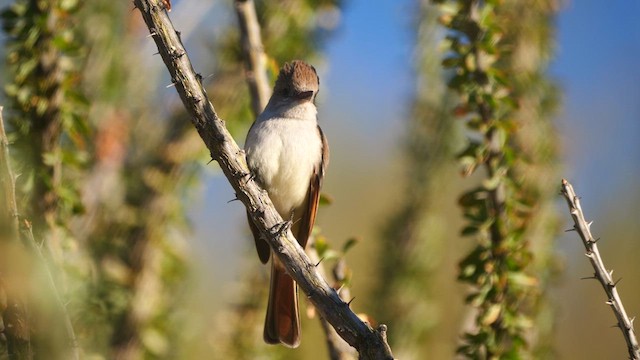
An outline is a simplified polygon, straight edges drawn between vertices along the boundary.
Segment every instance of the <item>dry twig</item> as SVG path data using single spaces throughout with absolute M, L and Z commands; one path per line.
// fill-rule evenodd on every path
M 242 50 L 244 58 L 246 78 L 248 84 L 251 97 L 252 109 L 255 118 L 260 114 L 268 102 L 271 92 L 267 75 L 266 68 L 267 57 L 265 53 L 261 38 L 261 28 L 257 18 L 254 1 L 252 0 L 236 0 L 234 3 L 240 29 Z
M 637 341 L 633 327 L 633 321 L 635 318 L 630 319 L 626 313 L 621 299 L 616 288 L 617 282 L 613 280 L 612 275 L 613 271 L 607 271 L 599 252 L 596 239 L 592 236 L 590 229 L 592 222 L 587 222 L 582 211 L 580 204 L 580 199 L 576 194 L 571 184 L 566 179 L 562 179 L 562 195 L 566 198 L 570 213 L 574 221 L 574 227 L 570 230 L 575 230 L 581 238 L 586 250 L 586 255 L 589 259 L 594 269 L 594 278 L 600 282 L 607 296 L 607 300 L 606 304 L 610 306 L 617 320 L 617 326 L 621 330 L 626 341 L 630 358 L 636 360 L 640 359 L 640 348 Z
M 15 181 L 9 161 L 8 141 L 5 133 L 2 115 L 2 108 L 0 105 L 0 147 L 2 147 L 0 157 L 1 178 L 4 185 L 4 191 L 7 198 L 7 205 L 9 209 L 9 213 L 13 216 L 12 227 L 13 239 L 19 239 L 18 228 L 22 225 L 24 243 L 38 259 L 40 265 L 44 271 L 47 278 L 47 282 L 49 286 L 55 302 L 61 312 L 65 329 L 70 343 L 71 359 L 80 359 L 79 348 L 71 320 L 63 300 L 58 290 L 52 273 L 46 257 L 43 253 L 40 245 L 36 243 L 30 222 L 24 219 L 20 225 L 15 195 Z M 27 348 L 22 353 L 29 354 L 28 357 L 32 357 L 29 341 L 29 337 L 27 333 L 22 341 Z M 20 313 L 27 317 L 26 309 L 25 305 L 14 302 L 13 307 Z M 28 332 L 29 323 L 27 319 L 15 319 L 23 324 L 15 328 L 22 328 L 26 326 L 24 331 Z M 12 324 L 7 324 L 9 329 L 14 326 Z M 23 307 L 23 309 L 18 309 L 18 307 Z

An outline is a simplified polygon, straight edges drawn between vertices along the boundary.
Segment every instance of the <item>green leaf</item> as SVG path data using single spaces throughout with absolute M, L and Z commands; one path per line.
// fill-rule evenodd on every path
M 334 200 L 332 196 L 323 192 L 321 192 L 319 199 L 319 206 L 327 206 L 332 204 Z
M 349 238 L 345 243 L 342 248 L 342 253 L 345 254 L 354 246 L 359 242 L 359 239 L 354 237 L 353 238 Z
M 507 275 L 509 282 L 513 285 L 518 286 L 523 288 L 532 287 L 536 287 L 540 284 L 538 279 L 523 272 L 509 272 Z
M 484 179 L 482 182 L 483 187 L 487 190 L 491 191 L 497 189 L 498 187 L 501 183 L 503 179 L 503 178 L 502 174 L 495 173 L 494 176 L 488 179 Z
M 61 10 L 71 12 L 72 12 L 80 7 L 79 6 L 80 2 L 77 0 L 61 0 L 59 5 L 61 9 Z
M 324 236 L 317 236 L 314 241 L 313 246 L 318 254 L 319 258 L 324 258 L 326 252 L 328 251 L 329 247 L 327 240 Z
M 323 256 L 321 256 L 321 259 L 324 261 L 338 260 L 341 256 L 341 254 L 336 251 L 331 249 L 326 249 L 328 250 L 324 251 Z
M 475 235 L 479 230 L 477 226 L 473 225 L 467 225 L 469 226 L 465 226 L 461 232 L 461 234 L 462 236 L 466 236 Z
M 484 312 L 479 320 L 481 324 L 487 326 L 492 324 L 496 322 L 499 318 L 502 311 L 502 304 L 491 304 L 488 309 Z
M 460 58 L 459 56 L 455 56 L 455 55 L 444 59 L 442 62 L 442 66 L 445 68 L 450 68 L 458 66 L 461 63 Z

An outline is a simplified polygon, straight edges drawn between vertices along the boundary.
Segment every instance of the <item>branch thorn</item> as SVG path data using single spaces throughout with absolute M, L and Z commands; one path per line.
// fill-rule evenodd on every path
M 288 220 L 289 221 L 286 220 L 282 222 L 273 226 L 272 230 L 274 234 L 280 236 L 284 234 L 289 230 L 292 225 L 292 221 Z M 278 229 L 273 229 L 276 228 Z
M 612 286 L 614 287 L 618 285 L 617 284 L 622 280 L 622 277 L 620 278 L 614 282 Z
M 580 278 L 582 279 L 581 280 L 597 279 L 598 278 L 594 275 L 591 276 L 585 277 Z

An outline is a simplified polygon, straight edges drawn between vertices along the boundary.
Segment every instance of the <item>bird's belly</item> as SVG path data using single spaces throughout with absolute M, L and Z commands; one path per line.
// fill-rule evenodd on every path
M 276 209 L 284 219 L 290 218 L 292 212 L 306 201 L 311 179 L 314 169 L 320 163 L 322 144 L 316 125 L 297 121 L 293 122 L 288 121 L 281 124 L 272 123 L 269 129 L 263 129 L 260 138 L 260 144 L 254 144 L 247 152 L 249 165 L 269 195 Z

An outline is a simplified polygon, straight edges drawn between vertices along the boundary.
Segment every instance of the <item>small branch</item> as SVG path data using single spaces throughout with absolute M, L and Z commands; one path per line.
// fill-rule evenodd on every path
M 266 192 L 260 188 L 251 178 L 243 152 L 237 145 L 216 113 L 195 73 L 178 35 L 158 0 L 134 0 L 136 7 L 140 10 L 144 20 L 153 36 L 159 51 L 180 96 L 191 117 L 193 124 L 209 150 L 212 158 L 216 160 L 256 225 L 271 247 L 274 253 L 320 313 L 337 331 L 340 336 L 358 350 L 361 359 L 394 359 L 386 340 L 386 326 L 382 325 L 375 330 L 358 318 L 349 307 L 317 272 L 314 266 L 289 230 L 281 231 L 284 221 L 276 211 Z
M 2 337 L 6 338 L 7 349 L 9 358 L 26 359 L 32 359 L 33 355 L 30 336 L 31 332 L 30 323 L 26 303 L 20 290 L 7 285 L 3 279 L 0 279 L 0 290 L 6 298 L 5 302 L 5 306 L 0 305 L 0 310 L 4 327 L 2 330 Z M 7 214 L 11 219 L 8 219 L 10 223 L 10 232 L 7 234 L 9 241 L 16 243 L 19 238 L 18 210 L 15 195 L 15 181 L 10 164 L 9 149 L 8 147 L 9 143 L 5 132 L 2 114 L 3 107 L 0 106 L 0 148 L 0 182 L 2 182 L 4 196 L 6 200 L 5 206 Z M 2 259 L 3 264 L 7 259 Z
M 613 312 L 617 320 L 617 326 L 621 330 L 626 341 L 630 358 L 636 360 L 640 359 L 640 347 L 636 338 L 632 320 L 627 315 L 617 290 L 616 284 L 611 275 L 613 271 L 607 271 L 599 252 L 596 240 L 592 235 L 590 229 L 591 223 L 586 221 L 582 210 L 580 204 L 579 198 L 576 194 L 571 184 L 566 179 L 562 179 L 562 194 L 565 198 L 567 202 L 571 216 L 574 220 L 574 228 L 581 238 L 586 250 L 586 255 L 589 259 L 595 271 L 595 276 L 601 284 L 608 298 L 607 304 L 611 306 Z
M 321 324 L 325 332 L 330 358 L 332 360 L 346 360 L 355 359 L 356 355 L 353 350 L 343 339 L 339 337 L 337 333 L 327 322 L 324 318 L 321 318 Z M 342 259 L 337 262 L 332 271 L 334 280 L 336 283 L 336 288 L 345 281 L 346 275 L 346 265 L 344 259 Z M 345 287 L 341 287 L 339 293 L 340 297 L 345 301 L 349 302 L 352 300 L 349 288 Z
M 71 321 L 65 305 L 58 291 L 52 274 L 41 248 L 34 239 L 31 225 L 28 221 L 24 220 L 23 225 L 25 244 L 38 258 L 47 276 L 47 281 L 56 303 L 62 312 L 64 324 L 71 346 L 72 358 L 76 360 L 80 359 L 79 348 Z M 7 199 L 7 205 L 9 213 L 13 216 L 12 227 L 12 232 L 15 240 L 19 239 L 19 219 L 15 195 L 15 182 L 9 161 L 9 157 L 8 140 L 5 133 L 2 115 L 2 108 L 0 105 L 0 147 L 2 147 L 0 154 L 0 177 L 4 185 L 4 192 Z M 23 331 L 27 333 L 26 339 L 20 342 L 26 342 L 27 349 L 20 353 L 31 354 L 28 334 L 29 330 L 26 309 L 23 304 L 24 309 L 18 309 L 20 303 L 14 301 L 11 306 L 15 308 L 15 314 L 23 315 L 24 319 L 17 318 L 17 321 L 23 324 L 20 328 L 25 327 Z
M 320 322 L 326 337 L 326 341 L 330 359 L 333 360 L 351 360 L 357 357 L 353 350 L 337 333 L 333 327 L 328 323 L 324 317 L 320 317 Z M 340 259 L 333 268 L 333 279 L 335 283 L 334 289 L 339 289 L 339 295 L 342 300 L 346 302 L 351 301 L 351 294 L 347 287 L 339 288 L 346 278 L 346 264 L 344 259 Z M 313 245 L 307 251 L 311 261 L 317 264 L 318 272 L 322 274 L 326 278 L 326 272 L 322 261 L 319 256 Z
M 3 187 L 3 191 L 5 195 L 6 202 L 5 206 L 11 219 L 10 220 L 10 228 L 9 239 L 14 240 L 18 240 L 18 232 L 19 226 L 18 219 L 17 206 L 15 194 L 15 179 L 12 172 L 9 160 L 9 144 L 5 132 L 2 112 L 4 107 L 0 106 L 0 147 L 3 149 L 0 149 L 0 181 Z
M 65 329 L 67 335 L 72 356 L 71 358 L 75 360 L 79 360 L 80 356 L 79 347 L 71 319 L 68 312 L 65 304 L 57 288 L 55 280 L 50 268 L 49 263 L 42 251 L 42 247 L 38 245 L 34 238 L 31 223 L 26 220 L 22 220 L 22 227 L 24 234 L 26 246 L 36 255 L 46 274 L 46 280 L 49 286 L 55 302 L 60 311 L 61 311 Z
M 256 118 L 266 106 L 270 96 L 271 91 L 267 76 L 266 67 L 267 57 L 265 53 L 261 38 L 261 28 L 257 18 L 254 1 L 252 0 L 235 0 L 234 5 L 238 19 L 241 36 L 241 42 L 245 65 L 246 77 L 250 92 L 253 112 Z

